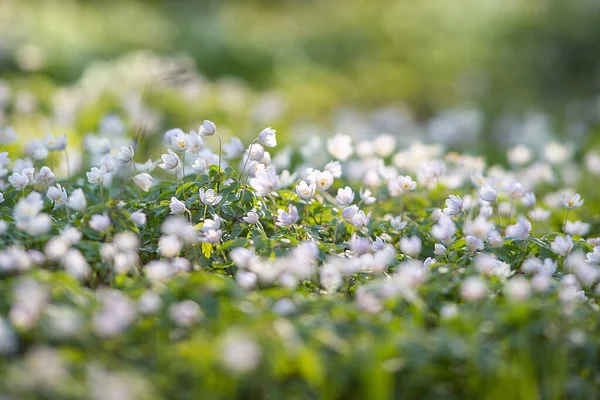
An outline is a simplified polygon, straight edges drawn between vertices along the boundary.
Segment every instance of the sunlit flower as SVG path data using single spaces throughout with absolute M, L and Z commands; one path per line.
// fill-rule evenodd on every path
M 352 140 L 350 136 L 339 133 L 327 141 L 327 149 L 332 156 L 338 160 L 345 161 L 353 154 L 354 150 L 352 144 Z
M 528 237 L 531 230 L 531 223 L 523 216 L 519 214 L 518 220 L 516 224 L 507 226 L 506 229 L 506 236 L 514 239 L 521 240 L 525 239 Z
M 180 160 L 178 156 L 171 149 L 167 149 L 167 154 L 162 154 L 161 158 L 163 162 L 159 164 L 159 167 L 164 170 L 172 170 L 178 168 L 180 164 Z
M 124 164 L 126 164 L 134 160 L 135 151 L 131 145 L 129 146 L 124 146 L 120 147 L 120 150 L 115 157 L 118 161 Z
M 276 225 L 283 227 L 289 226 L 293 224 L 298 221 L 298 210 L 294 205 L 290 204 L 287 209 L 287 212 L 281 209 L 277 209 L 277 218 Z
M 314 195 L 316 190 L 316 186 L 314 182 L 309 184 L 306 181 L 302 180 L 295 186 L 295 192 L 298 196 L 304 200 L 310 200 Z
M 563 198 L 562 203 L 565 208 L 569 210 L 570 210 L 581 207 L 583 205 L 584 201 L 581 197 L 579 193 L 577 193 L 570 197 L 566 195 L 563 195 Z
M 186 212 L 187 210 L 185 203 L 179 200 L 175 197 L 171 197 L 169 207 L 171 211 L 171 214 L 176 215 L 182 214 Z
M 447 214 L 448 215 L 453 216 L 458 214 L 462 211 L 463 207 L 463 203 L 462 199 L 458 196 L 456 195 L 450 194 L 448 199 L 444 200 L 447 207 L 443 209 L 443 212 Z
M 145 191 L 149 191 L 152 185 L 153 181 L 153 179 L 151 175 L 147 173 L 141 173 L 134 176 L 133 180 L 135 184 L 140 190 Z
M 355 195 L 351 188 L 347 185 L 346 187 L 338 189 L 338 191 L 335 199 L 339 206 L 346 206 L 353 202 Z
M 488 185 L 482 185 L 480 189 L 479 194 L 479 198 L 484 201 L 489 202 L 495 202 L 498 196 L 495 189 L 492 187 Z
M 199 128 L 199 134 L 202 136 L 211 136 L 215 134 L 217 130 L 216 126 L 212 121 L 208 120 L 204 120 L 202 125 Z
M 276 136 L 276 130 L 272 129 L 271 127 L 267 127 L 260 132 L 258 138 L 260 143 L 265 146 L 270 147 L 274 147 L 277 145 Z
M 199 191 L 199 197 L 202 203 L 206 205 L 210 205 L 213 206 L 217 204 L 221 201 L 222 197 L 221 195 L 217 195 L 214 191 L 215 190 L 209 189 L 205 190 L 204 188 L 200 188 Z

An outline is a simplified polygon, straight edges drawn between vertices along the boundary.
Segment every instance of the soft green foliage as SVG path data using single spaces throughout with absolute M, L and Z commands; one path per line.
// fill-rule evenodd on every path
M 273 189 L 265 191 L 261 182 L 274 168 L 251 161 L 250 176 L 228 166 L 219 171 L 214 153 L 202 153 L 214 162 L 206 171 L 191 172 L 190 151 L 178 155 L 188 155 L 187 174 L 165 175 L 129 161 L 115 165 L 111 184 L 97 185 L 93 167 L 85 178 L 81 171 L 57 178 L 68 195 L 66 204 L 50 194 L 37 212 L 22 208 L 48 189 L 50 178 L 17 190 L 13 161 L 0 212 L 7 226 L 0 242 L 0 324 L 0 394 L 17 398 L 77 399 L 82 398 L 240 398 L 457 398 L 592 398 L 598 389 L 598 341 L 597 266 L 583 257 L 599 243 L 581 230 L 565 237 L 573 242 L 564 253 L 558 245 L 564 220 L 578 217 L 594 223 L 586 231 L 599 232 L 593 205 L 561 211 L 560 203 L 580 207 L 576 197 L 561 197 L 562 181 L 543 182 L 543 177 L 531 175 L 530 166 L 488 171 L 470 156 L 450 154 L 418 164 L 443 167 L 432 176 L 418 172 L 418 185 L 410 177 L 380 172 L 386 180 L 372 184 L 374 203 L 366 195 L 347 197 L 359 179 L 336 174 L 356 161 L 366 169 L 368 158 L 328 165 L 324 172 L 298 169 L 298 177 L 280 173 Z M 500 199 L 489 203 L 476 200 L 487 195 L 472 182 L 482 182 L 484 171 L 495 177 Z M 130 180 L 142 168 L 161 179 L 146 192 Z M 525 204 L 528 192 L 513 180 L 528 173 L 538 198 L 555 196 Z M 343 137 L 331 138 L 327 146 L 331 155 L 346 158 Z M 229 163 L 249 164 L 243 161 L 259 146 L 256 141 L 243 153 L 226 158 Z M 304 200 L 296 183 L 302 177 L 317 189 Z M 209 206 L 202 202 L 202 190 L 213 189 L 222 197 Z M 88 204 L 80 212 L 71 197 L 80 187 Z M 29 230 L 47 213 L 53 224 L 41 232 Z M 548 263 L 546 273 L 526 268 L 537 256 Z M 537 218 L 532 205 L 551 207 L 550 218 Z M 287 222 L 280 212 L 295 206 L 298 214 Z M 522 221 L 521 213 L 535 219 L 531 233 Z M 95 225 L 94 216 L 109 217 L 109 227 Z M 455 228 L 446 240 L 438 230 L 446 224 Z M 174 203 L 173 196 L 186 206 L 178 217 Z M 108 165 L 106 160 L 92 164 L 93 154 L 83 154 L 89 165 Z M 420 244 L 416 250 L 402 241 L 411 237 Z M 555 177 L 563 166 L 545 164 Z M 445 244 L 446 252 L 433 254 L 435 244 Z M 144 224 L 132 215 L 143 211 L 147 218 Z M 192 139 L 181 132 L 174 144 Z M 252 249 L 242 257 L 233 255 L 242 248 Z M 500 242 L 494 241 L 491 230 L 498 230 Z M 463 179 L 458 188 L 448 188 L 457 179 Z M 134 254 L 123 264 L 117 257 Z M 483 292 L 468 283 L 484 284 Z M 50 150 L 51 161 L 61 151 Z M 472 246 L 474 235 L 483 241 Z M 205 136 L 205 144 L 218 138 Z M 36 177 L 41 164 L 35 161 Z

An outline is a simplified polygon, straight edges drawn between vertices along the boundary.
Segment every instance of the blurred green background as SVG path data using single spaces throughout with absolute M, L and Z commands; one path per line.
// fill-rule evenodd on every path
M 580 141 L 588 137 L 598 117 L 598 89 L 600 74 L 600 2 L 596 0 L 325 0 L 210 0 L 202 1 L 180 0 L 0 0 L 0 78 L 43 96 L 60 85 L 71 85 L 99 62 L 111 61 L 135 51 L 148 50 L 165 59 L 181 60 L 210 82 L 227 82 L 227 88 L 240 88 L 247 93 L 270 94 L 284 103 L 266 101 L 265 107 L 284 108 L 290 120 L 333 125 L 341 110 L 384 111 L 390 107 L 397 113 L 406 112 L 417 124 L 441 114 L 457 126 L 458 138 L 474 121 L 484 147 L 489 137 L 500 143 L 507 134 L 519 136 L 542 116 L 541 126 L 552 134 Z M 166 118 L 165 125 L 185 125 L 193 114 L 220 115 L 210 108 L 201 107 Z M 281 123 L 276 112 L 272 123 Z M 181 105 L 161 109 L 181 109 Z

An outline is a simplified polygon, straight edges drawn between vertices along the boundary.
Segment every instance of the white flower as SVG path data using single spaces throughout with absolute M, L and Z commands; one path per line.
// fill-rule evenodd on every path
M 159 164 L 159 167 L 164 170 L 172 170 L 179 167 L 180 163 L 180 160 L 177 154 L 172 151 L 171 149 L 167 149 L 167 154 L 162 154 L 161 158 L 163 162 Z
M 58 209 L 63 207 L 67 202 L 68 199 L 66 190 L 60 184 L 56 184 L 58 185 L 49 187 L 46 194 L 49 199 L 54 202 L 54 209 Z
M 465 222 L 463 229 L 466 235 L 474 236 L 481 239 L 485 239 L 488 235 L 494 228 L 494 224 L 490 222 L 484 217 L 479 216 L 473 220 L 469 220 Z
M 220 229 L 212 229 L 210 230 L 204 231 L 203 234 L 202 241 L 203 241 L 214 244 L 219 243 L 221 239 L 222 235 L 222 230 Z
M 563 196 L 563 202 L 562 200 L 563 205 L 566 209 L 570 210 L 581 207 L 583 205 L 584 201 L 581 197 L 579 193 L 576 193 L 576 194 L 571 197 L 570 197 L 566 195 Z
M 257 223 L 259 221 L 259 217 L 257 213 L 254 211 L 249 211 L 243 218 L 243 219 L 246 223 L 253 224 Z
M 49 185 L 53 183 L 55 178 L 55 175 L 49 167 L 45 166 L 43 166 L 40 170 L 40 172 L 36 175 L 35 180 L 36 183 L 44 185 L 44 186 Z
M 159 295 L 150 290 L 146 290 L 140 297 L 137 302 L 139 312 L 145 315 L 149 315 L 154 314 L 158 312 L 162 306 L 163 302 Z
M 535 221 L 546 221 L 549 219 L 550 215 L 551 214 L 549 210 L 539 207 L 537 207 L 532 210 L 530 210 L 528 214 L 529 218 L 530 218 Z
M 223 150 L 225 154 L 225 158 L 231 159 L 237 157 L 244 152 L 244 146 L 240 139 L 234 136 L 229 142 L 223 144 Z
M 188 133 L 187 138 L 187 151 L 191 153 L 199 153 L 201 150 L 204 144 L 203 139 L 200 135 L 193 130 L 192 130 Z
M 106 155 L 102 157 L 97 166 L 100 167 L 100 166 L 104 166 L 106 170 L 106 172 L 114 172 L 118 167 L 116 158 L 109 154 L 106 154 Z
M 385 242 L 381 237 L 377 236 L 375 240 L 375 241 L 372 242 L 370 246 L 373 251 L 379 251 L 385 248 L 386 243 Z
M 504 242 L 504 241 L 501 235 L 498 231 L 494 230 L 489 233 L 487 238 L 488 242 L 491 247 L 499 247 L 503 246 Z
M 368 238 L 362 237 L 358 237 L 354 232 L 349 241 L 349 249 L 357 255 L 361 255 L 369 252 L 370 244 Z
M 437 240 L 447 244 L 451 243 L 453 241 L 456 230 L 456 226 L 452 219 L 448 217 L 441 217 L 435 225 L 432 226 L 431 231 L 432 236 Z
M 153 182 L 153 178 L 150 174 L 146 173 L 142 173 L 135 175 L 133 178 L 134 184 L 141 190 L 146 192 L 150 190 L 151 187 Z
M 215 215 L 213 220 L 208 218 L 204 220 L 204 223 L 202 227 L 202 231 L 206 232 L 212 230 L 217 230 L 219 229 L 221 225 L 221 221 L 222 221 L 219 215 Z
M 492 202 L 496 201 L 497 197 L 498 197 L 495 189 L 492 187 L 488 185 L 482 185 L 480 189 L 479 194 L 479 198 L 484 201 L 488 202 Z
M 8 177 L 8 180 L 13 187 L 17 190 L 21 190 L 25 189 L 28 185 L 29 184 L 29 180 L 27 176 L 23 174 L 19 173 L 14 173 Z
M 460 213 L 462 211 L 463 207 L 463 203 L 462 199 L 458 196 L 456 195 L 450 194 L 448 199 L 446 199 L 445 203 L 447 207 L 443 209 L 443 212 L 447 214 L 448 215 L 453 216 Z
M 260 132 L 258 138 L 260 143 L 265 146 L 270 147 L 274 147 L 277 145 L 276 136 L 276 130 L 272 129 L 271 127 L 267 127 Z
M 329 171 L 334 178 L 341 178 L 342 174 L 342 167 L 340 162 L 338 161 L 331 161 L 324 166 L 324 171 Z
M 199 134 L 202 136 L 210 136 L 215 134 L 217 130 L 216 126 L 212 121 L 208 120 L 204 120 L 202 125 L 199 128 Z
M 396 230 L 400 231 L 404 229 L 407 225 L 407 221 L 402 221 L 402 217 L 401 216 L 398 216 L 394 217 L 390 217 L 389 220 L 391 226 Z
M 589 231 L 590 227 L 590 224 L 578 220 L 578 221 L 573 222 L 569 221 L 566 222 L 566 233 L 573 235 L 577 235 L 582 236 L 586 235 Z
M 571 157 L 572 153 L 572 148 L 569 147 L 557 142 L 549 142 L 544 149 L 544 156 L 547 161 L 551 164 L 560 164 L 566 161 Z
M 255 273 L 241 269 L 238 269 L 235 276 L 236 282 L 241 288 L 248 289 L 255 287 L 258 280 L 258 276 Z
M 204 172 L 207 168 L 207 164 L 206 160 L 202 157 L 197 157 L 192 165 L 192 169 L 198 174 Z
M 314 182 L 309 184 L 306 181 L 302 180 L 295 186 L 295 191 L 298 196 L 304 200 L 308 200 L 312 198 L 314 196 L 316 189 L 316 185 Z
M 191 300 L 185 300 L 179 303 L 175 303 L 170 306 L 168 311 L 170 319 L 177 325 L 181 327 L 190 327 L 204 315 L 199 305 L 195 302 Z
M 99 232 L 105 231 L 111 225 L 111 221 L 107 215 L 99 215 L 97 214 L 92 216 L 89 222 L 89 226 L 93 229 Z
M 360 190 L 359 188 L 359 194 L 361 199 L 365 205 L 369 205 L 374 203 L 377 199 L 376 198 L 372 196 L 372 193 L 368 188 L 363 191 L 362 187 Z
M 176 151 L 178 151 L 182 152 L 187 150 L 188 146 L 188 135 L 184 132 L 181 130 L 177 130 L 175 134 L 171 136 L 170 140 L 170 144 L 172 148 Z
M 521 198 L 521 204 L 526 207 L 532 207 L 535 205 L 536 199 L 535 193 L 531 192 L 524 192 Z
M 289 226 L 293 224 L 298 221 L 298 210 L 294 205 L 290 204 L 287 212 L 281 209 L 277 209 L 277 220 L 276 225 L 282 227 Z
M 3 203 L 5 201 L 4 196 L 0 191 L 0 203 Z
M 44 142 L 48 150 L 54 151 L 57 150 L 64 150 L 66 147 L 67 143 L 67 139 L 65 134 L 55 137 L 48 133 L 45 138 Z
M 417 182 L 413 181 L 413 179 L 409 176 L 398 176 L 398 177 L 390 179 L 388 183 L 388 190 L 391 196 L 398 196 L 407 192 L 412 191 L 417 188 Z
M 472 276 L 467 278 L 462 282 L 460 290 L 461 296 L 464 300 L 469 301 L 475 301 L 480 300 L 484 298 L 487 292 L 487 285 L 484 280 L 479 277 Z
M 254 177 L 249 180 L 250 185 L 251 185 L 259 196 L 263 196 L 267 195 L 271 193 L 278 188 L 278 182 L 277 175 L 274 168 L 271 166 L 269 166 L 263 170 L 257 171 Z
M 400 239 L 400 249 L 403 253 L 413 257 L 417 256 L 421 253 L 422 245 L 421 239 L 417 236 L 412 236 L 410 237 L 404 237 Z
M 255 143 L 253 145 L 249 146 L 245 153 L 245 155 L 240 162 L 245 162 L 246 159 L 255 160 L 253 161 L 261 162 L 267 153 L 265 153 L 265 149 L 264 148 L 261 144 Z
M 518 182 L 514 182 L 509 185 L 508 190 L 508 196 L 513 199 L 517 199 L 522 197 L 524 195 L 525 191 L 525 190 L 522 184 Z
M 211 189 L 206 190 L 200 187 L 199 192 L 199 197 L 202 203 L 206 205 L 209 205 L 213 206 L 217 204 L 221 201 L 222 197 L 221 195 L 218 195 Z
M 436 243 L 434 246 L 434 253 L 435 255 L 439 255 L 441 256 L 446 254 L 446 250 L 447 250 L 445 246 L 441 244 Z
M 79 279 L 84 279 L 88 277 L 91 273 L 91 269 L 87 261 L 80 251 L 76 249 L 70 248 L 62 259 L 62 263 L 67 273 Z
M 333 175 L 328 171 L 320 171 L 314 170 L 307 179 L 310 183 L 314 182 L 317 187 L 317 189 L 322 190 L 326 190 L 330 188 L 333 183 Z
M 260 362 L 261 354 L 261 348 L 252 338 L 241 333 L 230 332 L 225 335 L 221 349 L 221 362 L 226 368 L 234 373 L 247 373 L 257 368 Z
M 333 137 L 328 140 L 327 145 L 327 149 L 330 154 L 335 158 L 342 161 L 345 161 L 353 154 L 354 150 L 352 144 L 352 140 L 350 136 L 339 133 Z
M 336 266 L 332 264 L 326 263 L 320 270 L 319 276 L 319 280 L 321 284 L 328 293 L 334 292 L 340 287 L 343 282 L 342 277 L 340 272 Z
M 132 213 L 131 213 L 130 217 L 136 226 L 143 226 L 146 224 L 147 220 L 147 215 L 142 212 L 137 211 Z
M 570 235 L 565 236 L 567 237 L 557 236 L 551 244 L 551 247 L 554 252 L 562 256 L 566 256 L 569 252 L 570 253 L 574 245 L 574 243 Z
M 180 240 L 174 235 L 165 235 L 160 237 L 158 244 L 158 250 L 160 254 L 164 257 L 172 258 L 177 256 L 180 252 L 183 246 Z
M 522 301 L 526 300 L 530 297 L 531 291 L 531 286 L 526 278 L 522 276 L 517 276 L 507 281 L 505 288 L 505 291 L 508 299 L 515 301 Z
M 467 247 L 471 253 L 475 253 L 477 251 L 483 250 L 484 246 L 484 244 L 482 240 L 481 239 L 474 236 L 466 236 L 465 238 Z
M 68 207 L 73 210 L 78 211 L 82 211 L 86 208 L 87 204 L 86 198 L 84 193 L 82 189 L 76 189 L 76 190 L 72 192 L 68 199 Z
M 17 139 L 17 135 L 13 128 L 9 126 L 4 128 L 4 129 L 0 128 L 0 144 L 9 144 L 13 142 Z M 1 319 L 0 322 L 1 324 Z
M 342 211 L 342 217 L 349 223 L 359 228 L 363 228 L 369 223 L 370 219 L 371 213 L 366 214 L 355 205 L 347 207 Z
M 102 186 L 104 185 L 104 182 L 107 171 L 106 167 L 103 165 L 99 167 L 101 168 L 96 167 L 92 167 L 90 171 L 86 173 L 87 179 L 88 177 L 88 182 L 94 184 Z
M 110 151 L 112 146 L 109 138 L 105 137 L 101 137 L 92 134 L 88 134 L 84 139 L 84 144 L 85 150 L 93 154 L 106 154 Z
M 521 166 L 526 164 L 530 162 L 533 158 L 533 154 L 530 148 L 523 145 L 519 145 L 512 148 L 508 150 L 508 159 L 510 163 L 514 165 Z
M 592 252 L 588 252 L 586 255 L 586 258 L 589 263 L 596 264 L 600 264 L 600 246 L 595 246 Z
M 126 164 L 132 161 L 135 153 L 133 148 L 130 144 L 130 146 L 124 146 L 120 147 L 120 150 L 115 157 L 118 161 L 124 164 Z
M 346 188 L 342 188 L 338 189 L 337 195 L 335 199 L 339 206 L 346 206 L 353 202 L 355 195 L 351 188 L 348 186 L 344 187 Z
M 249 268 L 255 260 L 256 258 L 255 254 L 250 250 L 243 247 L 237 247 L 230 251 L 229 255 L 234 263 L 240 268 Z
M 169 206 L 171 211 L 171 214 L 176 215 L 182 214 L 187 211 L 187 209 L 185 203 L 184 203 L 173 196 L 171 199 Z
M 518 240 L 522 240 L 528 237 L 531 230 L 531 223 L 523 216 L 519 214 L 518 220 L 516 224 L 507 226 L 505 232 L 507 237 L 510 237 Z

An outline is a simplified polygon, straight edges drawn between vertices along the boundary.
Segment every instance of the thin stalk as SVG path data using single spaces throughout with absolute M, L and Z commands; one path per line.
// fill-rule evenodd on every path
M 566 233 L 566 225 L 568 218 L 568 214 L 569 216 L 570 209 L 567 209 L 563 225 L 563 233 Z
M 216 191 L 215 189 L 216 194 L 218 194 L 221 180 L 221 173 L 222 153 L 222 139 L 220 135 L 216 130 L 215 133 L 217 136 L 219 140 L 219 158 L 218 167 L 219 177 L 216 186 Z
M 254 139 L 249 146 L 248 155 L 246 158 L 245 162 L 241 170 L 240 175 L 238 178 L 238 181 L 240 181 L 243 176 L 245 172 L 246 167 L 249 161 L 251 156 L 251 152 L 252 148 L 255 143 L 257 139 Z
M 67 169 L 68 177 L 70 180 L 71 176 L 69 161 L 69 158 L 68 153 L 66 149 L 66 148 L 64 149 L 66 165 Z

